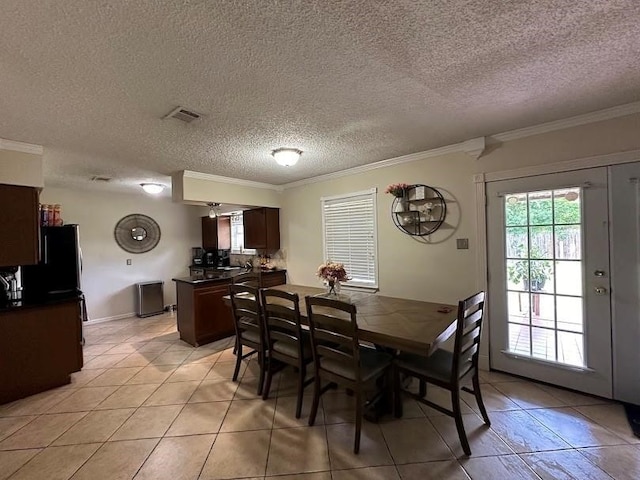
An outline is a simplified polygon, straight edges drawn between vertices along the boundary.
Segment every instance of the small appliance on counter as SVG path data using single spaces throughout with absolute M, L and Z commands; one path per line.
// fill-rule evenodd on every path
M 203 263 L 203 259 L 204 251 L 202 248 L 198 247 L 194 247 L 193 249 L 192 247 L 192 265 L 202 265 Z
M 205 266 L 216 266 L 217 264 L 217 257 L 216 250 L 205 251 L 203 258 L 204 262 L 203 262 Z
M 0 270 L 0 307 L 21 301 L 22 296 L 22 291 L 20 273 L 20 267 L 2 267 Z
M 221 250 L 217 250 L 217 266 L 220 267 L 229 267 L 230 265 L 230 250 L 224 249 L 219 249 Z

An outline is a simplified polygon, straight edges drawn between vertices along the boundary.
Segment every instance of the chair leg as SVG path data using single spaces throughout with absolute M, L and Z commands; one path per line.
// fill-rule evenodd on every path
M 356 399 L 356 424 L 355 428 L 354 449 L 354 454 L 359 454 L 360 445 L 361 431 L 363 412 L 362 393 L 361 386 L 357 391 L 355 395 Z
M 426 396 L 427 386 L 425 381 L 424 380 L 420 380 L 419 383 L 419 395 L 422 399 L 423 398 Z
M 466 455 L 469 456 L 471 455 L 471 451 L 466 434 L 464 427 L 460 404 L 460 391 L 457 387 L 451 391 L 451 396 L 453 411 L 456 427 L 463 450 Z
M 260 369 L 260 373 L 258 381 L 257 394 L 258 396 L 262 395 L 265 378 L 265 371 L 268 367 L 266 359 L 264 350 L 258 350 L 258 358 Z
M 306 374 L 306 367 L 303 363 L 299 369 L 298 367 L 298 378 L 297 393 L 296 416 L 298 419 L 301 417 L 301 413 L 303 397 L 303 393 L 304 385 Z
M 321 391 L 321 384 L 317 369 L 315 373 L 314 386 L 314 396 L 308 423 L 309 426 L 313 426 L 315 421 L 319 404 L 320 397 Z
M 236 347 L 237 352 L 236 355 L 236 363 L 234 373 L 232 378 L 234 382 L 237 381 L 238 376 L 240 369 L 242 358 L 242 344 L 239 342 L 237 342 Z
M 479 408 L 481 414 L 484 421 L 487 426 L 491 426 L 491 422 L 488 416 L 482 397 L 480 387 L 479 379 L 477 371 L 476 372 L 472 379 L 475 398 Z
M 393 369 L 393 380 L 392 378 L 393 385 L 392 387 L 393 391 L 393 399 L 394 405 L 393 410 L 396 418 L 401 418 L 403 414 L 402 393 L 400 377 L 400 372 L 397 367 Z
M 265 367 L 267 371 L 266 372 L 266 380 L 264 384 L 262 395 L 262 400 L 267 400 L 269 396 L 272 379 L 273 375 L 272 364 L 271 360 L 267 360 Z

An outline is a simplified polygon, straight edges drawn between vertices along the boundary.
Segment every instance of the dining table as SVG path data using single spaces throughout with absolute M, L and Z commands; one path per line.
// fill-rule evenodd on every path
M 360 341 L 369 342 L 379 347 L 389 350 L 409 352 L 427 356 L 440 347 L 456 330 L 457 307 L 449 304 L 384 296 L 359 290 L 347 290 L 343 288 L 338 294 L 328 293 L 322 288 L 288 284 L 283 284 L 271 288 L 297 294 L 300 299 L 301 323 L 308 324 L 305 296 L 321 296 L 355 304 L 357 312 L 358 337 Z M 277 297 L 271 297 L 270 302 L 278 302 Z

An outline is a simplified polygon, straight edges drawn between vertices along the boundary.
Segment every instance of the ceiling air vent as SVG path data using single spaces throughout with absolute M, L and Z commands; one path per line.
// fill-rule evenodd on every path
M 91 177 L 91 181 L 98 182 L 108 182 L 112 180 L 110 177 L 95 175 Z
M 195 120 L 200 119 L 201 115 L 197 113 L 187 109 L 183 107 L 177 107 L 163 118 L 174 118 L 182 121 L 188 123 L 190 123 Z

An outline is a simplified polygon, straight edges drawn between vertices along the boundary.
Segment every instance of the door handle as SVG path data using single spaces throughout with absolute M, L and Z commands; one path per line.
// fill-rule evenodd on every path
M 605 275 L 605 271 L 601 270 L 595 270 L 594 272 L 594 276 L 597 277 L 604 277 Z
M 596 287 L 595 286 L 594 291 L 597 295 L 604 295 L 607 293 L 607 289 L 604 287 Z

